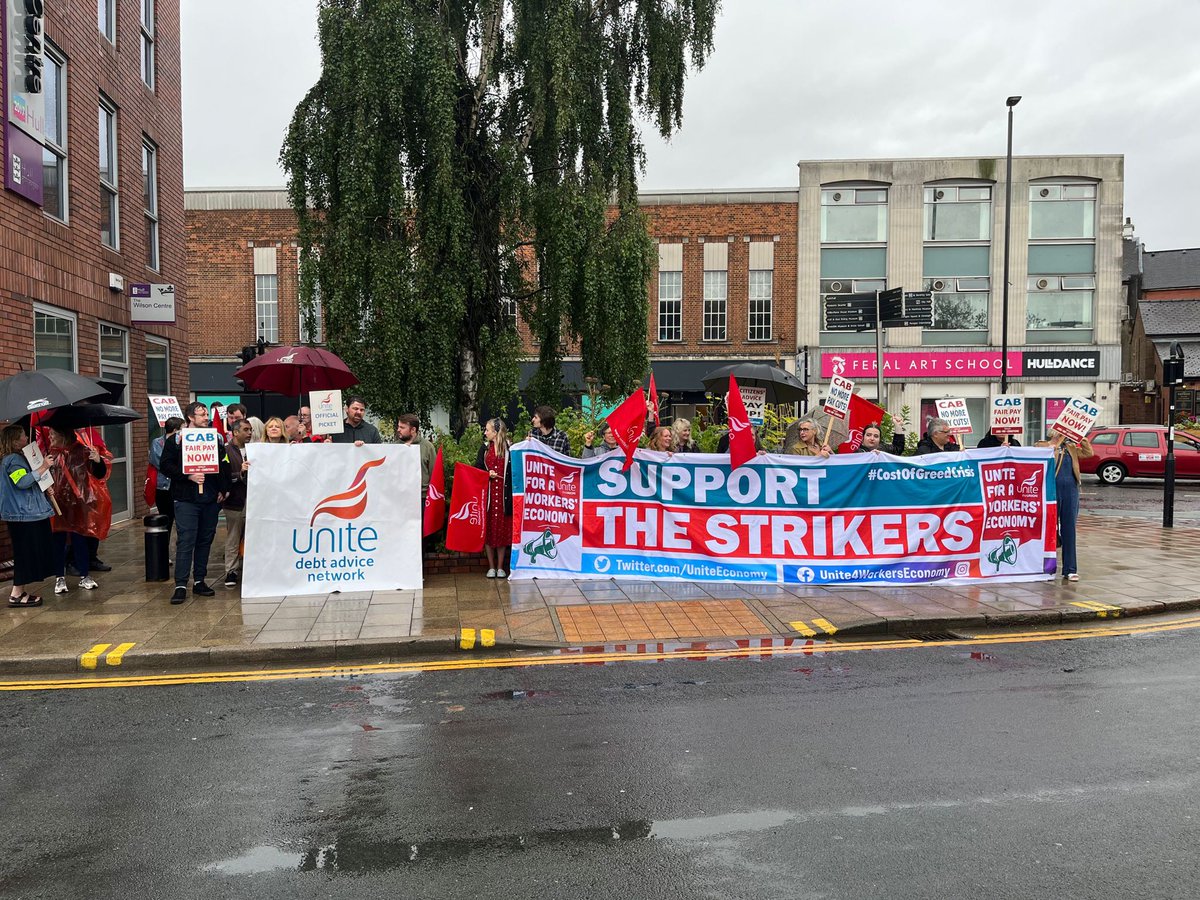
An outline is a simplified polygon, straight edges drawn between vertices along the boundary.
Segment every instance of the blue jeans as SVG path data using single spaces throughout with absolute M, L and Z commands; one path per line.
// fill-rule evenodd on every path
M 193 574 L 193 581 L 200 582 L 205 580 L 211 546 L 213 542 L 220 510 L 216 502 L 202 504 L 185 501 L 175 501 L 174 508 L 177 544 L 174 572 L 176 587 L 187 587 L 189 571 Z
M 1062 555 L 1062 572 L 1063 576 L 1078 573 L 1076 531 L 1080 503 L 1079 487 L 1075 481 L 1070 458 L 1065 459 L 1056 479 L 1059 539 Z
M 90 554 L 87 539 L 80 534 L 68 532 L 54 532 L 57 566 L 56 573 L 57 577 L 64 577 L 68 551 L 69 546 L 74 558 L 74 564 L 81 578 L 89 575 Z

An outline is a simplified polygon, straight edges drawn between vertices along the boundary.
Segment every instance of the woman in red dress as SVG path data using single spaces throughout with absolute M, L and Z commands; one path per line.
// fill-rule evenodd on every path
M 512 481 L 508 467 L 510 442 L 505 424 L 500 418 L 493 418 L 486 423 L 484 432 L 485 442 L 479 452 L 476 466 L 489 472 L 489 482 L 485 523 L 485 547 L 489 568 L 486 574 L 487 578 L 506 578 L 512 532 Z

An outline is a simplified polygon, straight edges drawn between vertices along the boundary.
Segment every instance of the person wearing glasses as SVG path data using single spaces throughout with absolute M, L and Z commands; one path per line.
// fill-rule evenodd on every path
M 816 456 L 827 458 L 831 455 L 831 449 L 829 445 L 822 442 L 818 427 L 811 418 L 801 418 L 789 429 L 789 433 L 785 440 L 783 453 L 791 455 Z
M 954 441 L 951 435 L 948 422 L 940 417 L 930 420 L 926 434 L 917 445 L 915 455 L 959 451 L 963 448 Z

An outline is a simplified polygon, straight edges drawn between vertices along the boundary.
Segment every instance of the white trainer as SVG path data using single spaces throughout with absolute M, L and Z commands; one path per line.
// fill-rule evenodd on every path
M 486 578 L 493 579 L 497 577 L 497 571 L 493 568 L 489 568 L 486 573 Z
M 81 578 L 79 583 L 79 587 L 86 590 L 93 590 L 99 587 L 97 582 L 89 576 Z
M 504 579 L 508 577 L 508 572 L 503 569 L 498 569 L 496 577 L 500 579 Z
M 54 593 L 57 594 L 63 594 L 67 593 L 69 589 L 65 577 L 57 577 L 55 582 Z

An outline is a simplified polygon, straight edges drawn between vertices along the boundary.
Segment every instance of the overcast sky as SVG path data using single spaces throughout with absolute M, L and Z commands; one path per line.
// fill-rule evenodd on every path
M 1024 96 L 1016 111 L 1014 154 L 1125 154 L 1125 211 L 1150 250 L 1200 246 L 1199 179 L 1189 167 L 1200 161 L 1200 71 L 1195 50 L 1200 28 L 1200 4 L 1192 0 L 1035 0 L 982 3 L 977 0 L 834 0 L 724 0 L 710 63 L 687 82 L 684 125 L 668 145 L 649 126 L 643 129 L 648 159 L 642 189 L 794 187 L 798 159 L 1004 155 L 1006 96 Z M 183 96 L 186 187 L 283 185 L 277 154 L 294 106 L 319 75 L 315 0 L 182 0 Z

